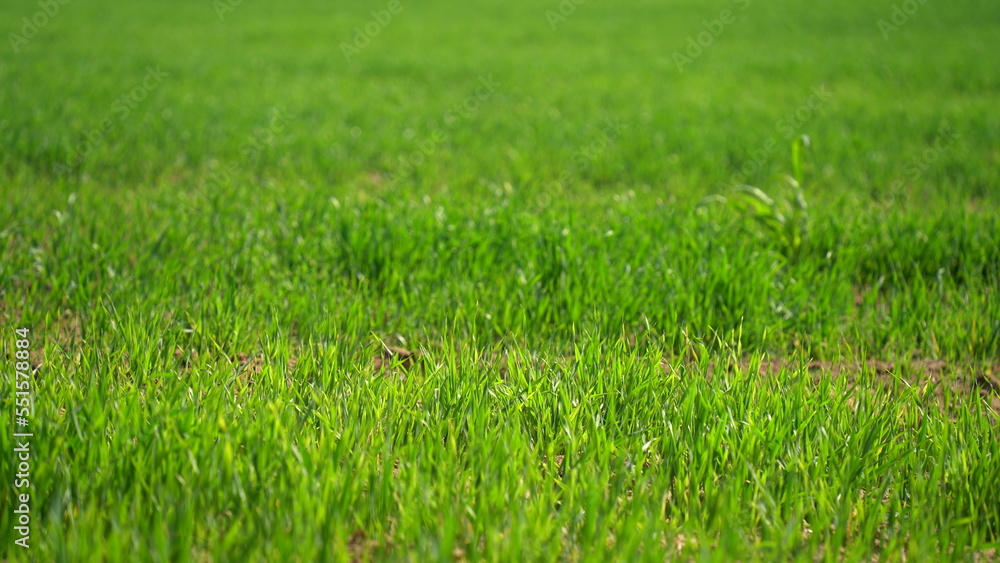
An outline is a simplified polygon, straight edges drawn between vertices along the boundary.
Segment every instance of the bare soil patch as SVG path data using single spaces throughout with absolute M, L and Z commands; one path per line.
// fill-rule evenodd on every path
M 817 382 L 820 377 L 846 378 L 851 384 L 863 377 L 874 376 L 875 383 L 886 390 L 908 385 L 915 387 L 931 386 L 938 398 L 942 398 L 946 389 L 959 396 L 973 393 L 978 395 L 995 410 L 1000 412 L 1000 364 L 986 366 L 963 363 L 951 363 L 941 360 L 915 358 L 910 360 L 896 361 L 873 360 L 844 362 L 810 361 L 804 366 Z M 797 370 L 803 366 L 799 363 L 787 360 L 763 360 L 759 366 L 757 373 L 764 376 L 774 376 L 782 371 Z M 752 369 L 750 362 L 742 362 L 735 366 L 731 364 L 724 367 L 711 362 L 705 377 L 711 381 L 719 368 L 731 373 L 737 369 L 744 370 Z M 664 358 L 660 365 L 666 372 L 676 372 L 689 362 L 679 362 Z
M 418 365 L 421 359 L 419 354 L 401 347 L 389 346 L 385 346 L 380 352 L 372 357 L 372 365 L 375 372 L 381 372 L 397 366 L 403 370 L 408 371 Z

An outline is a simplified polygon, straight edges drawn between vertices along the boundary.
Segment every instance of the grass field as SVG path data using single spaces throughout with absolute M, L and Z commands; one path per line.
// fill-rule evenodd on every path
M 0 558 L 12 561 L 613 560 L 994 560 L 1000 556 L 1000 86 L 1000 4 L 986 0 L 849 2 L 639 0 L 623 3 L 515 0 L 258 3 L 235 0 L 155 2 L 16 1 L 0 3 L 0 207 L 0 318 L 4 373 L 0 403 Z M 27 430 L 30 471 L 19 463 Z

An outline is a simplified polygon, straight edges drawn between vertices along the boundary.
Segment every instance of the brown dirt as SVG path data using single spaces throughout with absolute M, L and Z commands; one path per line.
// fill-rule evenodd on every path
M 350 555 L 350 560 L 354 563 L 371 560 L 372 553 L 378 545 L 375 541 L 368 538 L 366 533 L 362 529 L 357 529 L 351 535 L 347 542 L 348 551 Z
M 817 382 L 822 377 L 846 378 L 852 383 L 874 375 L 874 384 L 887 389 L 898 388 L 899 384 L 920 387 L 930 384 L 937 398 L 942 398 L 947 390 L 960 397 L 974 392 L 996 411 L 1000 413 L 1000 363 L 988 366 L 915 357 L 910 359 L 891 361 L 872 359 L 846 362 L 810 361 L 804 366 Z M 401 347 L 386 346 L 371 358 L 375 373 L 391 371 L 395 366 L 405 373 L 423 364 L 421 355 Z M 506 380 L 510 366 L 507 355 L 501 352 L 495 352 L 481 359 L 481 367 L 494 372 Z M 758 374 L 768 376 L 776 375 L 782 370 L 798 370 L 802 364 L 789 360 L 765 360 L 760 363 Z M 695 362 L 693 358 L 665 358 L 660 361 L 660 366 L 666 373 L 676 373 Z M 750 362 L 743 361 L 737 364 L 710 362 L 706 376 L 710 382 L 719 368 L 731 372 L 750 369 Z M 539 369 L 573 363 L 574 357 L 570 355 L 551 360 L 537 359 L 528 362 Z
M 253 356 L 240 352 L 236 358 L 236 363 L 241 374 L 245 374 L 251 377 L 254 376 L 259 375 L 263 369 L 264 363 L 264 354 L 257 354 Z
M 187 371 L 192 365 L 197 363 L 200 356 L 198 350 L 194 349 L 186 350 L 178 346 L 175 350 L 173 355 L 174 359 L 182 369 L 182 373 Z
M 375 372 L 381 372 L 385 370 L 389 370 L 396 365 L 404 371 L 408 371 L 418 365 L 421 359 L 419 354 L 406 349 L 399 347 L 386 346 L 377 354 L 372 357 L 372 365 Z
M 977 367 L 966 364 L 953 363 L 937 360 L 915 358 L 904 361 L 869 360 L 862 362 L 845 362 L 811 361 L 804 366 L 817 380 L 821 377 L 845 377 L 852 383 L 865 374 L 874 374 L 877 383 L 889 388 L 902 382 L 915 387 L 927 385 L 935 386 L 937 398 L 942 398 L 945 388 L 960 396 L 975 392 L 995 410 L 1000 411 L 1000 363 L 987 367 Z M 758 373 L 767 376 L 777 375 L 781 370 L 796 370 L 801 365 L 795 362 L 780 360 L 766 360 L 761 362 Z M 669 373 L 676 373 L 688 362 L 663 359 L 660 368 Z M 711 381 L 719 367 L 713 362 L 709 364 L 706 378 Z M 748 362 L 740 362 L 737 368 L 744 370 L 751 368 Z M 737 367 L 731 364 L 723 368 L 729 373 L 733 373 Z

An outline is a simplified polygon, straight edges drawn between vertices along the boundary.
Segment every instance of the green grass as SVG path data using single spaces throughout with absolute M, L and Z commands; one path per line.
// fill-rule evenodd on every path
M 929 2 L 886 40 L 877 24 L 892 17 L 893 3 L 585 2 L 553 30 L 545 14 L 559 2 L 410 2 L 348 63 L 340 47 L 388 3 L 241 4 L 220 18 L 210 1 L 68 3 L 25 44 L 0 46 L 0 317 L 5 366 L 2 393 L 0 555 L 13 561 L 254 560 L 744 560 L 960 560 L 995 557 L 1000 544 L 1000 399 L 985 386 L 1000 357 L 1000 68 L 1000 8 L 988 1 Z M 30 327 L 33 378 L 31 550 L 15 546 L 14 486 L 15 328 Z M 681 73 L 674 59 L 725 8 L 736 17 Z M 16 34 L 40 5 L 19 0 L 0 5 L 0 30 Z M 372 359 L 390 345 L 420 352 L 416 366 L 375 370 Z M 776 205 L 732 205 L 739 184 L 754 185 Z M 796 176 L 807 207 L 802 210 L 784 174 Z M 802 134 L 811 142 L 793 161 L 793 142 Z M 948 366 L 926 374 L 928 360 Z

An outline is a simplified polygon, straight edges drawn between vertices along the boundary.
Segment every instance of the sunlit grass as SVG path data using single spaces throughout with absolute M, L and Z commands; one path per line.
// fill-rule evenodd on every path
M 494 2 L 473 8 L 440 1 L 409 5 L 348 65 L 339 48 L 379 5 L 240 6 L 220 20 L 209 1 L 162 5 L 69 3 L 20 53 L 0 55 L 0 234 L 4 357 L 13 362 L 13 328 L 31 328 L 35 375 L 32 550 L 12 547 L 11 484 L 0 490 L 0 556 L 16 561 L 251 560 L 720 560 L 937 560 L 995 556 L 1000 536 L 996 361 L 1000 351 L 1000 234 L 994 65 L 995 9 L 978 3 L 929 4 L 888 42 L 875 26 L 892 5 L 753 5 L 681 74 L 669 56 L 729 3 L 585 3 L 554 31 L 545 20 L 546 5 Z M 140 86 L 150 65 L 167 73 L 122 120 L 114 102 Z M 833 94 L 786 138 L 784 125 L 821 84 Z M 0 8 L 10 30 L 38 5 L 19 1 Z M 81 156 L 86 137 L 110 115 L 114 125 Z M 12 380 L 0 397 L 5 422 L 13 408 Z M 744 203 L 698 205 L 713 193 Z M 11 433 L 3 432 L 0 451 L 12 452 Z M 11 456 L 3 454 L 0 473 L 11 476 Z M 472 99 L 477 109 L 448 114 Z

